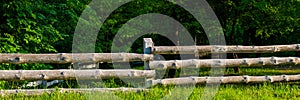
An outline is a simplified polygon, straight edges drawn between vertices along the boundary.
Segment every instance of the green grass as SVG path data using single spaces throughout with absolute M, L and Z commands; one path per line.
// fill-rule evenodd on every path
M 166 96 L 170 96 L 172 100 L 175 99 L 184 99 L 179 97 L 183 94 L 188 94 L 192 91 L 190 95 L 184 97 L 193 100 L 199 100 L 203 96 L 210 96 L 204 92 L 205 85 L 199 85 L 201 86 L 196 86 L 193 90 L 189 91 L 183 91 L 190 88 L 179 88 L 183 89 L 176 92 L 171 92 L 175 86 L 156 86 L 152 87 L 149 91 L 144 91 L 136 93 L 134 92 L 114 92 L 114 94 L 98 93 L 88 94 L 90 93 L 74 93 L 76 92 L 68 93 L 62 93 L 56 92 L 49 94 L 44 94 L 40 96 L 25 96 L 21 94 L 16 95 L 4 96 L 0 98 L 2 100 L 67 100 L 65 99 L 72 100 L 82 100 L 92 98 L 98 98 L 110 100 L 112 94 L 119 98 L 124 99 L 131 99 L 129 100 L 135 99 L 142 100 L 140 99 L 153 100 L 160 99 Z M 224 84 L 219 87 L 213 99 L 216 100 L 249 100 L 256 99 L 271 100 L 294 99 L 300 99 L 300 82 L 282 82 L 280 83 L 276 83 L 246 84 Z M 234 73 L 233 68 L 227 68 L 224 73 L 226 75 L 249 75 L 253 76 L 262 75 L 269 75 L 298 74 L 300 73 L 300 69 L 287 67 L 265 67 L 263 68 L 259 67 L 254 68 L 240 68 L 240 73 Z M 199 73 L 193 69 L 189 74 L 187 69 L 184 75 L 188 76 L 192 74 L 192 75 L 205 76 L 209 75 L 209 69 L 202 68 L 204 69 L 200 69 Z M 118 80 L 107 80 L 105 84 L 108 87 L 121 87 L 122 85 L 129 86 L 123 83 L 120 85 Z
M 251 84 L 243 85 L 229 84 L 220 86 L 218 91 L 213 99 L 218 100 L 246 100 L 259 99 L 271 100 L 294 99 L 300 99 L 300 89 L 297 84 L 279 83 L 273 84 L 265 83 L 263 84 Z M 90 98 L 98 98 L 105 99 L 103 98 L 111 99 L 111 94 L 119 98 L 129 100 L 136 99 L 140 100 L 144 99 L 149 100 L 155 100 L 160 99 L 168 95 L 172 99 L 179 99 L 180 95 L 185 93 L 184 89 L 178 92 L 169 92 L 176 86 L 156 86 L 148 91 L 138 92 L 139 93 L 131 92 L 115 92 L 114 94 L 96 93 L 92 94 L 86 93 L 87 94 L 79 93 L 62 93 L 56 92 L 49 94 L 44 94 L 40 96 L 31 96 L 17 95 L 5 96 L 0 99 L 7 100 L 62 100 L 67 100 L 65 99 L 74 100 L 82 100 Z M 187 98 L 193 100 L 199 100 L 202 95 L 207 96 L 206 94 L 202 94 L 205 87 L 204 85 L 202 86 L 198 86 L 194 88 L 192 94 L 186 97 Z M 189 91 L 186 92 L 189 93 Z

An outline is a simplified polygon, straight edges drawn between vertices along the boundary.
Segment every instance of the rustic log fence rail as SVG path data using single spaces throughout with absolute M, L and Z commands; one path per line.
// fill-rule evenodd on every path
M 152 53 L 155 54 L 186 54 L 205 53 L 245 53 L 273 53 L 280 52 L 295 51 L 300 51 L 300 44 L 293 44 L 289 45 L 281 45 L 263 46 L 240 46 L 242 45 L 230 46 L 215 45 L 207 46 L 153 46 L 152 49 Z
M 47 63 L 62 64 L 78 62 L 93 62 L 97 63 L 106 62 L 123 62 L 142 61 L 147 61 L 152 60 L 153 56 L 150 54 L 145 54 L 125 53 L 58 53 L 56 54 L 0 54 L 0 63 L 18 64 L 27 63 Z
M 232 59 L 195 59 L 183 60 L 179 60 L 159 61 L 150 61 L 149 64 L 150 69 L 171 69 L 190 68 L 206 68 L 225 67 L 246 67 L 265 66 L 270 66 L 289 65 L 300 65 L 300 58 L 298 57 L 262 57 L 260 58 L 252 58 Z
M 176 84 L 177 85 L 196 84 L 221 84 L 240 83 L 255 83 L 272 82 L 270 83 L 277 82 L 284 82 L 295 81 L 299 81 L 300 79 L 300 74 L 296 75 L 283 75 L 265 76 L 227 76 L 221 77 L 223 76 L 217 77 L 192 77 L 194 76 L 188 77 L 172 78 L 162 79 L 152 80 L 148 82 L 149 83 L 147 84 L 152 86 L 157 84 L 168 85 Z
M 243 67 L 266 66 L 291 65 L 300 65 L 299 57 L 270 57 L 252 58 L 230 59 L 192 59 L 178 60 L 158 61 L 154 60 L 154 54 L 192 54 L 199 55 L 197 54 L 224 53 L 270 53 L 290 51 L 300 52 L 300 44 L 284 45 L 260 46 L 155 46 L 151 38 L 144 38 L 144 54 L 128 53 L 68 53 L 46 54 L 16 54 L 0 53 L 0 63 L 16 64 L 31 63 L 41 63 L 64 64 L 70 63 L 75 64 L 80 67 L 87 65 L 97 66 L 97 63 L 108 62 L 108 63 L 117 62 L 133 62 L 135 61 L 144 62 L 144 70 L 122 69 L 98 69 L 70 70 L 72 69 L 50 70 L 0 70 L 0 80 L 11 81 L 22 81 L 27 80 L 31 81 L 42 80 L 73 80 L 77 79 L 82 80 L 89 79 L 87 80 L 96 79 L 94 80 L 103 79 L 107 79 L 119 77 L 120 78 L 142 78 L 146 79 L 146 87 L 150 87 L 158 84 L 167 85 L 175 84 L 179 85 L 190 84 L 213 84 L 218 83 L 222 84 L 233 83 L 260 83 L 265 82 L 300 81 L 300 75 L 285 75 L 263 76 L 232 76 L 198 77 L 194 76 L 188 77 L 171 78 L 161 79 L 155 79 L 157 69 L 171 69 L 213 67 L 237 67 L 241 66 Z M 23 93 L 27 95 L 39 94 L 52 92 L 56 89 L 32 89 L 24 90 L 1 90 L 0 95 Z M 62 92 L 77 91 L 81 92 L 88 91 L 133 91 L 148 90 L 144 88 L 101 88 L 99 89 L 61 89 Z
M 155 76 L 155 71 L 153 70 L 138 70 L 124 69 L 104 70 L 99 69 L 87 70 L 71 70 L 65 69 L 67 70 L 0 70 L 0 80 L 13 81 L 20 81 L 27 80 L 31 81 L 38 80 L 76 80 L 74 79 L 83 80 L 88 80 L 92 79 L 97 80 L 102 79 L 121 78 L 154 78 Z

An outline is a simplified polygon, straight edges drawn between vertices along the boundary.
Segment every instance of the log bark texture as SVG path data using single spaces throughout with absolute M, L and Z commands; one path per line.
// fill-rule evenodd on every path
M 127 88 L 121 87 L 123 88 L 79 88 L 75 89 L 77 88 L 69 89 L 71 88 L 63 89 L 65 88 L 53 89 L 24 89 L 8 90 L 0 90 L 0 96 L 11 95 L 18 94 L 22 94 L 28 96 L 37 95 L 41 95 L 45 93 L 49 93 L 48 94 L 59 91 L 60 93 L 75 92 L 80 92 L 78 93 L 87 92 L 112 92 L 116 91 L 129 92 L 134 92 L 147 91 L 147 89 L 139 88 Z
M 260 46 L 243 46 L 239 45 L 233 46 L 218 46 L 214 45 L 210 46 L 155 46 L 154 45 L 152 54 L 193 54 L 197 53 L 201 54 L 206 53 L 244 53 L 273 53 L 277 52 L 294 51 L 300 51 L 300 44 L 294 44 L 290 45 L 278 45 Z
M 119 78 L 154 78 L 155 76 L 155 70 L 136 70 L 124 69 L 104 70 L 99 70 L 93 69 L 95 70 L 0 70 L 0 80 L 13 81 L 20 81 L 27 80 L 31 81 L 38 80 L 76 80 L 74 79 L 81 80 L 98 80 L 102 79 Z
M 288 75 L 262 76 L 238 76 L 214 77 L 190 77 L 174 78 L 162 79 L 154 80 L 150 80 L 148 81 L 148 85 L 152 86 L 157 84 L 168 85 L 178 85 L 197 84 L 222 84 L 245 83 L 255 83 L 272 82 L 270 83 L 277 82 L 300 81 L 300 74 L 297 75 Z
M 232 59 L 196 59 L 184 60 L 180 60 L 160 61 L 150 61 L 149 65 L 150 69 L 170 69 L 189 68 L 198 68 L 213 67 L 211 68 L 218 67 L 240 67 L 238 66 L 244 67 L 263 66 L 268 66 L 287 65 L 299 65 L 300 63 L 300 58 L 296 57 L 263 57 L 259 58 L 252 58 Z
M 27 63 L 50 63 L 61 64 L 77 62 L 100 62 L 98 63 L 105 62 L 121 62 L 140 61 L 145 61 L 152 60 L 153 58 L 153 56 L 149 54 L 144 54 L 124 53 L 72 53 L 68 53 L 48 54 L 2 54 L 4 53 L 0 54 L 0 63 L 18 64 Z

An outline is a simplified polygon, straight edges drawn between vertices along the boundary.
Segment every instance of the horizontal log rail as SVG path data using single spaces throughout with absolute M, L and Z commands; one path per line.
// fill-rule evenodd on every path
M 0 90 L 0 96 L 11 95 L 20 94 L 28 96 L 37 95 L 41 95 L 46 93 L 49 94 L 54 92 L 58 92 L 57 91 L 61 93 L 74 92 L 80 92 L 78 93 L 85 92 L 112 92 L 116 91 L 129 92 L 135 92 L 146 91 L 149 89 L 137 88 L 127 88 L 121 87 L 123 88 L 71 88 L 73 89 L 69 88 L 65 88 L 51 89 L 24 89 L 8 90 Z
M 125 53 L 68 53 L 48 54 L 2 54 L 4 53 L 0 54 L 0 63 L 18 64 L 27 63 L 50 63 L 61 64 L 77 62 L 120 62 L 139 61 L 148 61 L 153 59 L 153 56 L 150 54 L 145 54 Z
M 150 61 L 149 64 L 149 68 L 152 69 L 170 69 L 189 68 L 207 68 L 212 67 L 210 68 L 221 67 L 239 67 L 239 66 L 243 67 L 262 66 L 269 66 L 288 65 L 299 65 L 300 63 L 300 58 L 296 57 L 262 57 L 260 58 L 253 58 L 233 59 L 196 59 L 184 60 L 180 60 L 160 61 Z
M 154 80 L 150 80 L 148 81 L 148 85 L 152 86 L 157 84 L 168 85 L 177 85 L 196 84 L 219 84 L 244 83 L 255 83 L 272 82 L 270 83 L 277 82 L 300 81 L 300 74 L 297 75 L 288 75 L 262 76 L 235 76 L 217 77 L 190 77 L 172 78 L 162 79 Z
M 296 51 L 300 51 L 300 44 L 294 44 L 290 45 L 278 45 L 260 46 L 243 46 L 239 45 L 233 46 L 218 46 L 214 45 L 200 46 L 153 46 L 152 49 L 152 53 L 155 54 L 195 54 L 200 53 L 198 54 L 209 53 L 207 54 L 212 53 L 273 53 L 277 52 Z
M 31 81 L 36 80 L 76 80 L 74 79 L 81 80 L 98 80 L 102 79 L 119 78 L 154 78 L 155 76 L 155 70 L 138 70 L 124 69 L 120 69 L 102 70 L 94 69 L 92 70 L 0 70 L 0 80 L 13 81 L 20 81 L 27 80 Z

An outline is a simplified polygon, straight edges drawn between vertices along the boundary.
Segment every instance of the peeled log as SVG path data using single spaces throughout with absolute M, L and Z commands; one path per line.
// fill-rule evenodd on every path
M 76 80 L 74 79 L 81 80 L 98 80 L 102 79 L 119 78 L 154 78 L 155 76 L 155 70 L 136 70 L 124 69 L 104 70 L 100 70 L 94 69 L 92 70 L 0 70 L 0 80 L 13 81 L 21 81 L 26 80 L 30 81 L 39 80 Z
M 25 89 L 9 90 L 0 90 L 0 96 L 10 95 L 17 94 L 22 94 L 28 96 L 37 95 L 41 95 L 45 93 L 52 93 L 58 91 L 61 93 L 72 92 L 80 92 L 78 93 L 85 92 L 112 92 L 117 91 L 128 92 L 126 91 L 130 92 L 134 92 L 145 91 L 148 89 L 138 88 L 80 88 L 74 89 L 76 88 L 70 89 L 58 88 L 60 89 Z
M 153 54 L 193 54 L 197 53 L 201 54 L 206 53 L 244 53 L 273 53 L 277 52 L 294 51 L 300 51 L 300 44 L 294 44 L 290 45 L 279 45 L 261 46 L 243 46 L 239 45 L 233 46 L 219 46 L 215 45 L 201 46 L 154 46 L 153 49 Z
M 121 62 L 140 61 L 145 61 L 152 60 L 153 56 L 149 54 L 144 54 L 124 53 L 59 53 L 57 54 L 0 54 L 0 63 L 18 64 L 27 63 L 50 63 L 61 64 L 77 62 L 102 62 Z
M 173 78 L 164 79 L 154 80 L 149 80 L 147 84 L 152 86 L 157 84 L 168 85 L 179 85 L 198 84 L 221 84 L 245 83 L 255 83 L 272 82 L 270 83 L 276 82 L 280 82 L 287 81 L 285 82 L 292 81 L 299 81 L 300 79 L 300 74 L 296 75 L 286 75 L 268 76 L 235 76 L 217 77 L 191 77 Z
M 239 67 L 239 66 L 243 67 L 262 66 L 268 66 L 287 65 L 299 65 L 300 63 L 300 61 L 298 57 L 263 57 L 261 58 L 253 58 L 233 59 L 207 59 L 203 60 L 199 59 L 181 60 L 160 61 L 150 61 L 149 65 L 150 69 L 170 69 L 189 68 L 208 68 L 213 67 L 211 68 L 222 67 Z

